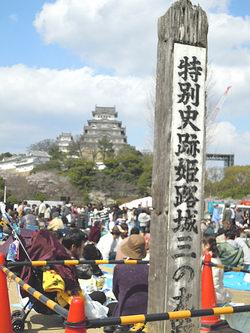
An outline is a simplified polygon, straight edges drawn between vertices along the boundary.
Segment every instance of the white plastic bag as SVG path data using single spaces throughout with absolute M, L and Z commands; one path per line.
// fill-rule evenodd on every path
M 93 301 L 88 294 L 85 294 L 85 305 L 86 317 L 89 319 L 102 319 L 107 317 L 108 309 L 107 307 L 103 305 L 96 301 Z

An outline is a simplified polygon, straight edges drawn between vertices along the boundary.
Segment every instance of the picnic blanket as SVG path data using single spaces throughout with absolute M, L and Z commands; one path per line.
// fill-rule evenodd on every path
M 226 288 L 239 290 L 243 290 L 250 291 L 250 275 L 249 273 L 235 272 L 225 272 L 224 275 L 224 287 Z

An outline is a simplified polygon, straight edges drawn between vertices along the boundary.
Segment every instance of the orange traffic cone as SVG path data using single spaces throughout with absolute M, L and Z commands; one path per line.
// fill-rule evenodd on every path
M 205 256 L 202 273 L 202 293 L 201 291 L 202 299 L 202 309 L 208 309 L 213 308 L 217 306 L 216 296 L 213 279 L 212 271 L 212 267 L 206 264 L 212 263 L 211 262 L 211 255 L 208 253 L 206 253 Z M 225 321 L 220 321 L 220 317 L 214 315 L 214 316 L 201 317 L 201 327 L 200 332 L 210 332 L 216 330 L 216 328 L 220 327 L 225 325 Z
M 0 290 L 1 310 L 1 318 L 0 333 L 13 333 L 12 323 L 10 305 L 8 291 L 7 285 L 7 281 L 5 273 L 0 269 Z M 0 253 L 0 265 L 5 265 L 5 258 L 4 254 Z
M 84 301 L 83 297 L 73 297 L 72 301 L 71 302 L 68 316 L 67 320 L 65 333 L 86 333 L 87 331 L 85 327 L 84 326 L 84 322 L 86 318 L 85 314 L 85 310 Z

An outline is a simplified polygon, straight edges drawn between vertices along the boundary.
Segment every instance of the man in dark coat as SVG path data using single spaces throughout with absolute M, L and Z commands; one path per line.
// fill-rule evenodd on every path
M 118 301 L 117 305 L 114 310 L 113 316 L 118 316 L 138 314 L 147 314 L 148 284 L 148 265 L 117 265 L 114 270 L 113 281 L 113 291 Z M 121 248 L 122 252 L 130 259 L 134 259 L 138 260 L 142 259 L 146 256 L 145 243 L 144 238 L 140 235 L 131 235 L 128 240 Z

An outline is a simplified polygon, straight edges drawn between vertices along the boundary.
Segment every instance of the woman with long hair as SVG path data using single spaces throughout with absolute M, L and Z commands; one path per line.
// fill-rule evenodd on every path
M 224 270 L 216 267 L 212 267 L 212 272 L 215 291 L 216 293 L 217 305 L 223 305 L 226 303 L 230 302 L 231 298 L 231 297 L 228 291 L 224 288 L 224 284 L 223 280 L 224 276 Z M 203 254 L 204 256 L 207 251 L 211 256 L 211 262 L 217 265 L 221 265 L 221 261 L 219 257 L 219 252 L 217 247 L 216 240 L 214 237 L 204 237 L 202 241 L 203 249 Z

